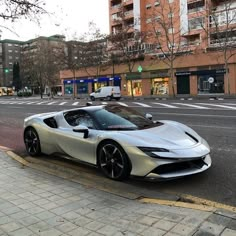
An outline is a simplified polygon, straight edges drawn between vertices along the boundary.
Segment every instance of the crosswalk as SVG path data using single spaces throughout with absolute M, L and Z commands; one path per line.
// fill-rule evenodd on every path
M 145 101 L 141 102 L 133 101 L 124 101 L 106 102 L 100 101 L 102 102 L 94 102 L 93 104 L 95 105 L 113 103 L 119 104 L 123 106 L 130 107 L 154 108 L 184 109 L 188 109 L 217 110 L 236 110 L 236 102 L 234 103 L 223 103 L 218 101 L 217 103 L 198 102 L 194 102 L 188 103 L 184 101 L 182 102 L 163 102 Z M 10 100 L 0 100 L 0 105 L 36 105 L 34 106 L 42 105 L 51 106 L 49 105 L 60 106 L 70 106 L 74 107 L 79 106 L 83 106 L 85 105 L 87 101 L 83 101 L 63 100 L 32 100 L 34 101 L 26 100 L 14 100 L 16 101 Z

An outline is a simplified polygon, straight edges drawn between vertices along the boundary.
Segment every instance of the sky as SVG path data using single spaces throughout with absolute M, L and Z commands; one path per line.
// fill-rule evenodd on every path
M 2 38 L 0 39 L 12 39 L 16 40 L 25 41 L 35 38 L 39 36 L 50 36 L 56 34 L 62 34 L 66 36 L 66 40 L 77 39 L 84 33 L 88 32 L 88 25 L 92 20 L 101 31 L 101 33 L 109 34 L 109 21 L 108 0 L 45 0 L 46 4 L 45 10 L 51 13 L 49 16 L 43 15 L 45 16 L 40 17 L 40 25 L 34 22 L 30 22 L 29 20 L 20 20 L 14 23 L 0 21 L 0 26 L 3 25 L 8 27 L 11 31 L 0 27 Z

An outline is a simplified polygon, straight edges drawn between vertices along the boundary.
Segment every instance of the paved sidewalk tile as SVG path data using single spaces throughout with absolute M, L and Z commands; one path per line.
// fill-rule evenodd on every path
M 128 199 L 95 189 L 89 188 L 80 184 L 73 182 L 32 169 L 26 167 L 22 168 L 20 164 L 9 158 L 4 152 L 0 151 L 0 235 L 25 236 L 64 236 L 154 236 L 236 236 L 236 222 L 234 218 L 229 215 L 224 215 L 197 210 L 175 207 L 153 204 L 141 203 L 137 201 Z

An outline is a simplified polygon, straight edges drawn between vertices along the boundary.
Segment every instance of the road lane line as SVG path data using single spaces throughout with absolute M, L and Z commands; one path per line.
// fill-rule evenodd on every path
M 25 103 L 29 105 L 30 104 L 36 103 L 36 101 L 32 101 L 34 102 L 29 102 Z M 18 102 L 18 104 L 19 104 L 19 103 Z
M 71 105 L 75 106 L 79 104 L 79 102 L 75 102 Z
M 159 105 L 170 108 L 177 108 L 179 107 L 167 104 L 159 103 L 155 102 L 152 102 L 152 104 L 156 104 Z
M 179 103 L 172 103 L 174 104 L 181 105 L 194 108 L 203 109 L 211 109 L 211 108 L 200 106 L 191 104 Z
M 151 106 L 146 104 L 137 102 L 132 102 L 135 104 L 139 105 L 143 107 L 151 107 Z

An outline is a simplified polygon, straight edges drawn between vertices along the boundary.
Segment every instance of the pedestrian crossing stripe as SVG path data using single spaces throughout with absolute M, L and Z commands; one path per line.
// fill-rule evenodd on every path
M 216 104 L 208 103 L 200 102 L 202 103 L 190 103 L 192 104 L 186 103 L 177 102 L 167 103 L 169 104 L 162 102 L 150 102 L 149 104 L 138 102 L 134 102 L 131 101 L 127 102 L 116 102 L 116 105 L 117 104 L 128 107 L 136 107 L 141 106 L 139 107 L 154 108 L 163 108 L 184 109 L 188 109 L 186 108 L 193 109 L 211 109 L 232 110 L 236 110 L 236 103 L 220 103 Z M 53 100 L 39 101 L 29 101 L 31 100 L 26 101 L 16 100 L 17 101 L 8 100 L 6 101 L 0 100 L 0 104 L 7 105 L 17 104 L 18 105 L 24 104 L 27 105 L 49 105 L 64 106 L 62 105 L 71 106 L 77 106 L 80 102 L 57 100 L 51 101 Z M 102 103 L 99 103 L 105 105 L 110 103 L 108 102 L 100 102 Z
M 179 108 L 176 106 L 171 105 L 167 104 L 159 103 L 154 102 L 156 103 L 151 103 L 154 104 L 161 105 L 162 106 L 170 108 Z
M 191 104 L 185 104 L 184 105 L 185 106 L 194 108 L 203 109 L 210 109 L 210 108 L 197 105 Z M 178 105 L 182 105 L 184 104 L 181 103 L 172 103 Z
M 139 105 L 143 107 L 151 107 L 151 106 L 146 104 L 137 102 L 132 102 L 135 104 Z
M 198 103 L 196 104 L 206 105 L 207 104 L 207 105 L 216 107 L 225 108 L 229 109 L 236 110 L 236 107 L 229 106 L 217 104 L 213 104 L 202 103 Z

